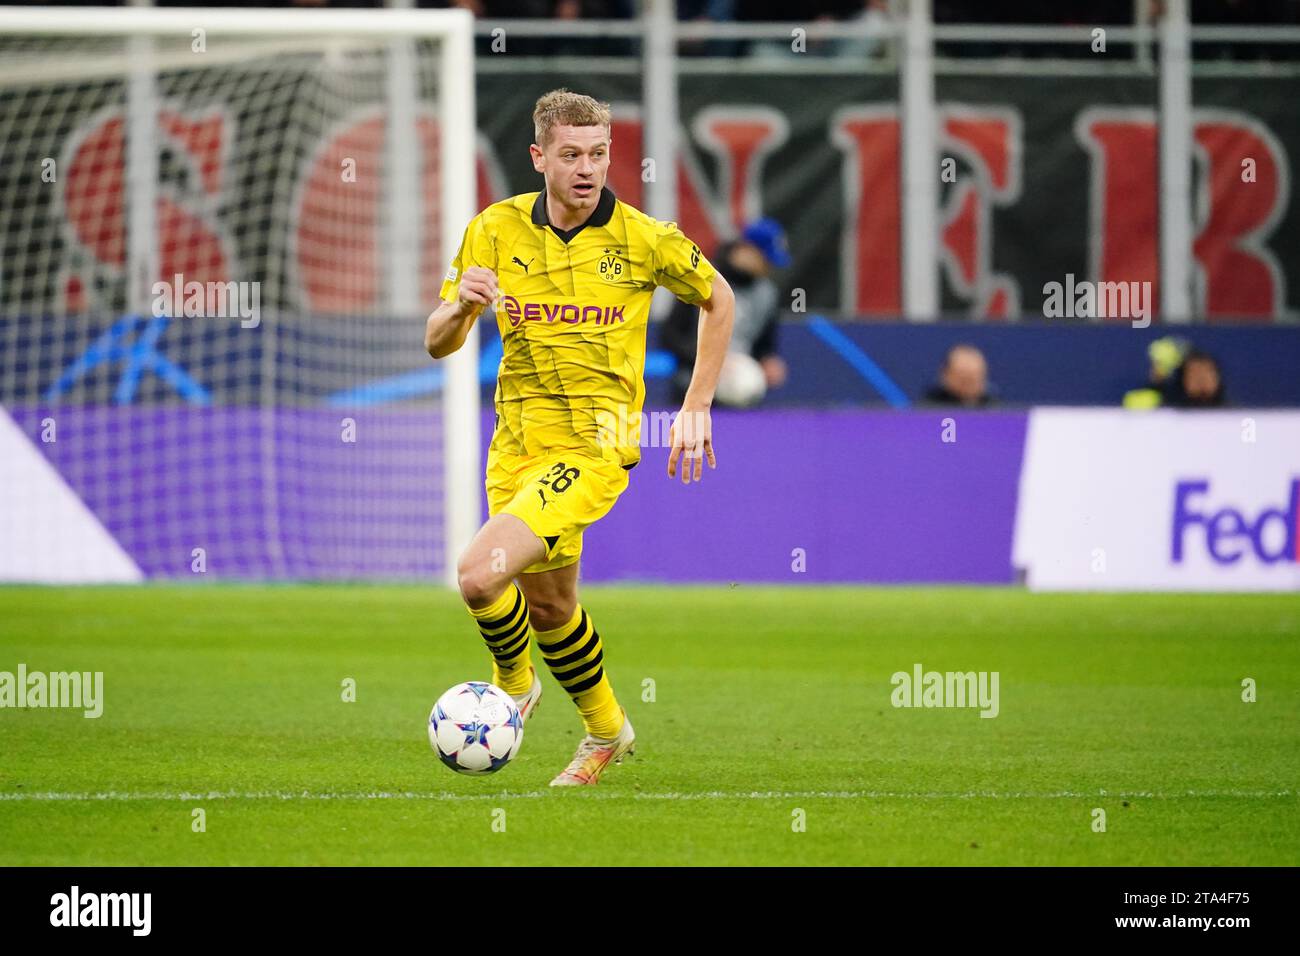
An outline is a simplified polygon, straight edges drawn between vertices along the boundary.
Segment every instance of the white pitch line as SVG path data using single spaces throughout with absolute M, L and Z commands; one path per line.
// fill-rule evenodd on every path
M 858 800 L 881 799 L 967 800 L 996 799 L 1010 800 L 1107 798 L 1158 799 L 1215 798 L 1282 798 L 1296 796 L 1296 791 L 1192 790 L 1176 792 L 1135 791 L 1104 791 L 1009 792 L 987 791 L 948 792 L 869 791 L 769 791 L 735 792 L 716 791 L 684 793 L 672 792 L 615 792 L 607 791 L 581 791 L 581 799 L 625 799 L 671 801 L 829 799 Z M 565 799 L 570 791 L 563 795 L 554 791 L 530 791 L 469 794 L 438 792 L 328 792 L 293 791 L 129 792 L 107 791 L 103 792 L 62 792 L 0 793 L 0 802 L 189 802 L 223 800 L 333 801 L 370 801 L 393 800 L 449 802 L 551 798 Z

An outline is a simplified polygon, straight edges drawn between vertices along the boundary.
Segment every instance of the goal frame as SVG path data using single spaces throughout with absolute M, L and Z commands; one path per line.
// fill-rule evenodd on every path
M 459 245 L 463 229 L 476 212 L 476 118 L 472 13 L 462 9 L 273 9 L 110 7 L 0 7 L 0 35 L 120 37 L 140 44 L 132 53 L 138 67 L 128 79 L 128 129 L 140 131 L 128 141 L 127 240 L 131 287 L 148 289 L 156 260 L 151 213 L 156 186 L 156 153 L 152 150 L 157 104 L 149 61 L 150 37 L 189 36 L 200 27 L 207 36 L 236 35 L 365 38 L 391 40 L 400 55 L 400 40 L 440 39 L 437 111 L 440 125 L 440 247 L 448 262 Z M 457 560 L 477 529 L 482 509 L 479 361 L 478 337 L 470 335 L 460 350 L 442 361 L 444 584 L 457 587 Z M 389 136 L 395 153 L 406 153 L 407 162 L 395 161 L 394 182 L 416 184 L 419 180 L 414 150 L 399 148 L 413 143 L 416 108 L 414 75 L 400 75 L 402 66 L 413 67 L 410 56 L 395 55 L 388 82 Z M 395 258 L 391 294 L 398 306 L 428 314 L 437 303 L 418 303 L 418 253 L 401 240 L 418 234 L 415 205 L 398 197 L 391 205 Z M 412 335 L 412 348 L 420 348 L 421 335 Z

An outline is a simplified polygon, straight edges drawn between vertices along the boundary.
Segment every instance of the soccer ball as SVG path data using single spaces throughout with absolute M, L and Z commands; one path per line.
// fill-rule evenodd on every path
M 513 699 L 501 689 L 487 682 L 472 681 L 459 684 L 446 691 L 435 704 L 429 718 L 428 735 L 432 747 L 444 764 L 457 772 L 474 775 L 492 774 L 506 765 L 518 752 L 523 736 L 523 720 Z

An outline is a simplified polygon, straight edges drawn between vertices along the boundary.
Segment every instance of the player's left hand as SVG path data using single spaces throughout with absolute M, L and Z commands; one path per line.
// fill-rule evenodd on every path
M 703 461 L 706 456 L 711 468 L 716 468 L 716 459 L 713 448 L 711 433 L 711 416 L 708 408 L 691 408 L 683 407 L 675 418 L 670 430 L 671 449 L 668 464 L 668 477 L 675 478 L 679 459 L 682 463 L 681 478 L 683 484 L 702 480 Z

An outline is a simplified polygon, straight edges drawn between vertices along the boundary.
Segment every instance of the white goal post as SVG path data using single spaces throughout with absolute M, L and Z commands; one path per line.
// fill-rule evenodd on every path
M 47 204 L 20 178 L 0 195 L 0 237 L 7 243 L 0 278 L 0 352 L 10 352 L 9 365 L 1 360 L 0 424 L 52 402 L 76 402 L 83 409 L 135 401 L 120 379 L 98 381 L 88 372 L 103 328 L 81 320 L 96 311 L 147 317 L 153 287 L 180 253 L 159 227 L 164 206 L 179 220 L 223 224 L 222 250 L 257 248 L 263 311 L 293 313 L 295 325 L 267 320 L 258 348 L 214 343 L 212 334 L 187 331 L 173 335 L 179 365 L 227 382 L 226 404 L 258 407 L 272 421 L 283 408 L 346 408 L 347 385 L 394 381 L 384 401 L 401 413 L 415 394 L 437 402 L 438 458 L 427 463 L 442 497 L 436 565 L 447 585 L 455 586 L 457 558 L 479 525 L 482 503 L 478 337 L 435 366 L 422 352 L 423 318 L 435 307 L 438 285 L 477 206 L 473 17 L 467 10 L 0 7 L 0 130 L 9 160 L 43 157 L 56 130 L 74 143 L 109 100 L 116 113 L 121 188 L 88 197 L 84 186 L 60 181 Z M 318 232 L 342 231 L 358 216 L 374 228 L 366 267 L 331 271 L 302 250 L 302 189 L 282 157 L 289 150 L 304 171 L 329 135 L 354 115 L 374 122 L 372 208 L 358 213 L 352 196 L 314 211 Z M 367 515 L 336 486 L 316 488 L 313 436 L 293 435 L 293 447 L 268 449 L 261 462 L 259 521 L 273 522 L 288 511 L 276 497 L 299 491 L 316 499 L 293 515 L 314 547 L 309 526 L 332 494 L 351 556 L 319 564 L 334 576 L 408 576 L 415 542 L 405 539 L 376 574 L 353 558 L 365 545 L 352 529 L 366 528 Z M 197 159 L 177 173 L 174 146 L 159 146 L 161 112 L 192 144 L 211 131 L 168 105 L 181 75 L 194 117 L 218 98 L 238 98 L 239 136 L 256 139 L 235 180 L 259 183 L 257 170 L 265 170 L 266 189 L 232 193 L 228 182 L 210 197 L 176 199 L 176 181 L 219 176 Z M 292 534 L 268 534 L 270 555 L 233 566 L 252 577 L 310 576 L 311 563 L 280 553 Z M 148 513 L 117 491 L 90 508 L 113 534 L 147 523 Z M 321 274 L 319 302 L 340 302 L 320 333 L 309 326 L 321 308 L 292 297 L 304 262 Z M 74 492 L 93 485 L 103 460 L 52 457 Z M 123 547 L 139 566 L 170 561 L 184 538 Z M 271 75 L 311 59 L 311 85 Z M 225 451 L 239 459 L 243 434 L 269 442 L 267 428 L 233 435 Z M 283 118 L 292 109 L 313 111 L 303 127 L 286 132 Z M 111 227 L 70 210 L 72 200 L 114 219 Z M 24 509 L 12 489 L 0 531 Z M 317 368 L 334 377 L 328 390 L 307 379 Z M 80 378 L 52 398 L 59 373 Z M 204 494 L 202 508 L 215 508 L 225 488 Z M 344 369 L 344 347 L 368 354 Z M 237 501 L 229 513 L 205 516 L 214 528 L 239 510 Z M 391 508 L 374 527 L 401 527 Z M 407 367 L 407 343 L 426 366 Z M 383 460 L 373 460 L 367 473 L 383 479 Z M 416 496 L 414 478 L 404 478 L 403 495 Z M 190 426 L 171 419 L 176 441 Z M 83 248 L 98 241 L 103 248 L 97 260 Z M 45 228 L 54 212 L 64 216 L 61 226 Z M 290 102 L 294 97 L 317 97 L 323 104 Z M 275 109 L 259 110 L 261 99 L 275 98 Z M 358 500 L 373 492 L 364 486 L 353 489 Z M 232 464 L 231 483 L 245 480 Z M 67 530 L 50 527 L 51 541 Z M 95 580 L 93 567 L 78 579 Z

